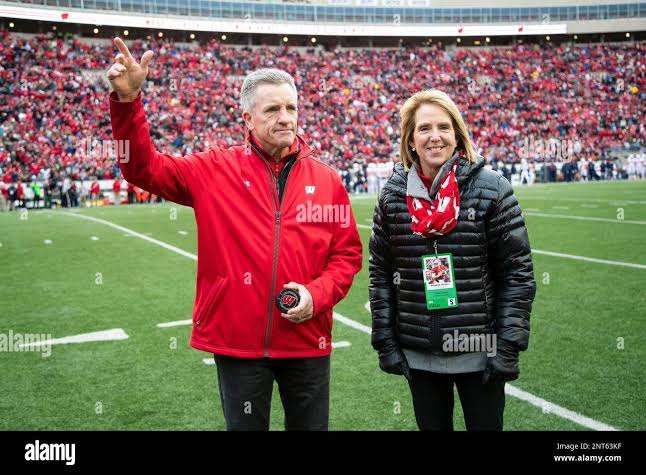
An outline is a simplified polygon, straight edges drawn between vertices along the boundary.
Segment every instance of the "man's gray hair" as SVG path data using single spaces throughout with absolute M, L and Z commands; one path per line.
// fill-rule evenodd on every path
M 253 72 L 246 77 L 241 88 L 240 99 L 241 108 L 243 112 L 251 112 L 255 105 L 256 91 L 259 86 L 263 84 L 274 84 L 279 85 L 284 83 L 288 83 L 297 95 L 297 91 L 293 77 L 287 72 L 277 69 L 260 69 Z

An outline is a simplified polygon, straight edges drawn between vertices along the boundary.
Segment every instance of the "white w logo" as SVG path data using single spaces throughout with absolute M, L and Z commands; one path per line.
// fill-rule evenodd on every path
M 306 194 L 314 194 L 315 188 L 315 186 L 305 186 L 305 190 Z
M 444 212 L 446 209 L 451 199 L 450 197 L 445 197 L 441 199 L 438 204 L 438 212 Z

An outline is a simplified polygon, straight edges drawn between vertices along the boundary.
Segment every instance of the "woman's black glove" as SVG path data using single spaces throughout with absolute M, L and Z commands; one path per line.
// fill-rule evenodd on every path
M 410 370 L 405 357 L 401 349 L 397 345 L 391 344 L 387 344 L 385 347 L 379 350 L 379 365 L 381 370 L 389 374 L 402 375 L 409 381 L 411 380 Z
M 484 384 L 491 382 L 503 382 L 516 380 L 519 375 L 519 367 L 518 363 L 519 357 L 519 352 L 510 344 L 498 339 L 495 356 L 488 358 L 487 365 L 483 373 L 482 382 Z

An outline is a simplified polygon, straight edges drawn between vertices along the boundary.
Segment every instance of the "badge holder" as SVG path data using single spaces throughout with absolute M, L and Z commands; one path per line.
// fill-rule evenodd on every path
M 431 254 L 422 256 L 422 267 L 427 310 L 437 310 L 449 308 L 454 308 L 458 306 L 457 294 L 455 282 L 452 255 L 451 253 L 437 254 L 437 245 L 435 248 L 436 254 Z

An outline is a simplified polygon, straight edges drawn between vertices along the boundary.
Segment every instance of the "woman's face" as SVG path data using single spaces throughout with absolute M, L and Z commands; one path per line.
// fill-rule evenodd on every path
M 432 104 L 423 104 L 417 110 L 415 114 L 415 127 L 413 137 L 413 143 L 408 145 L 415 148 L 420 160 L 423 174 L 428 175 L 428 170 L 437 170 L 447 161 L 451 158 L 455 150 L 457 142 L 455 133 L 450 115 L 442 107 Z

